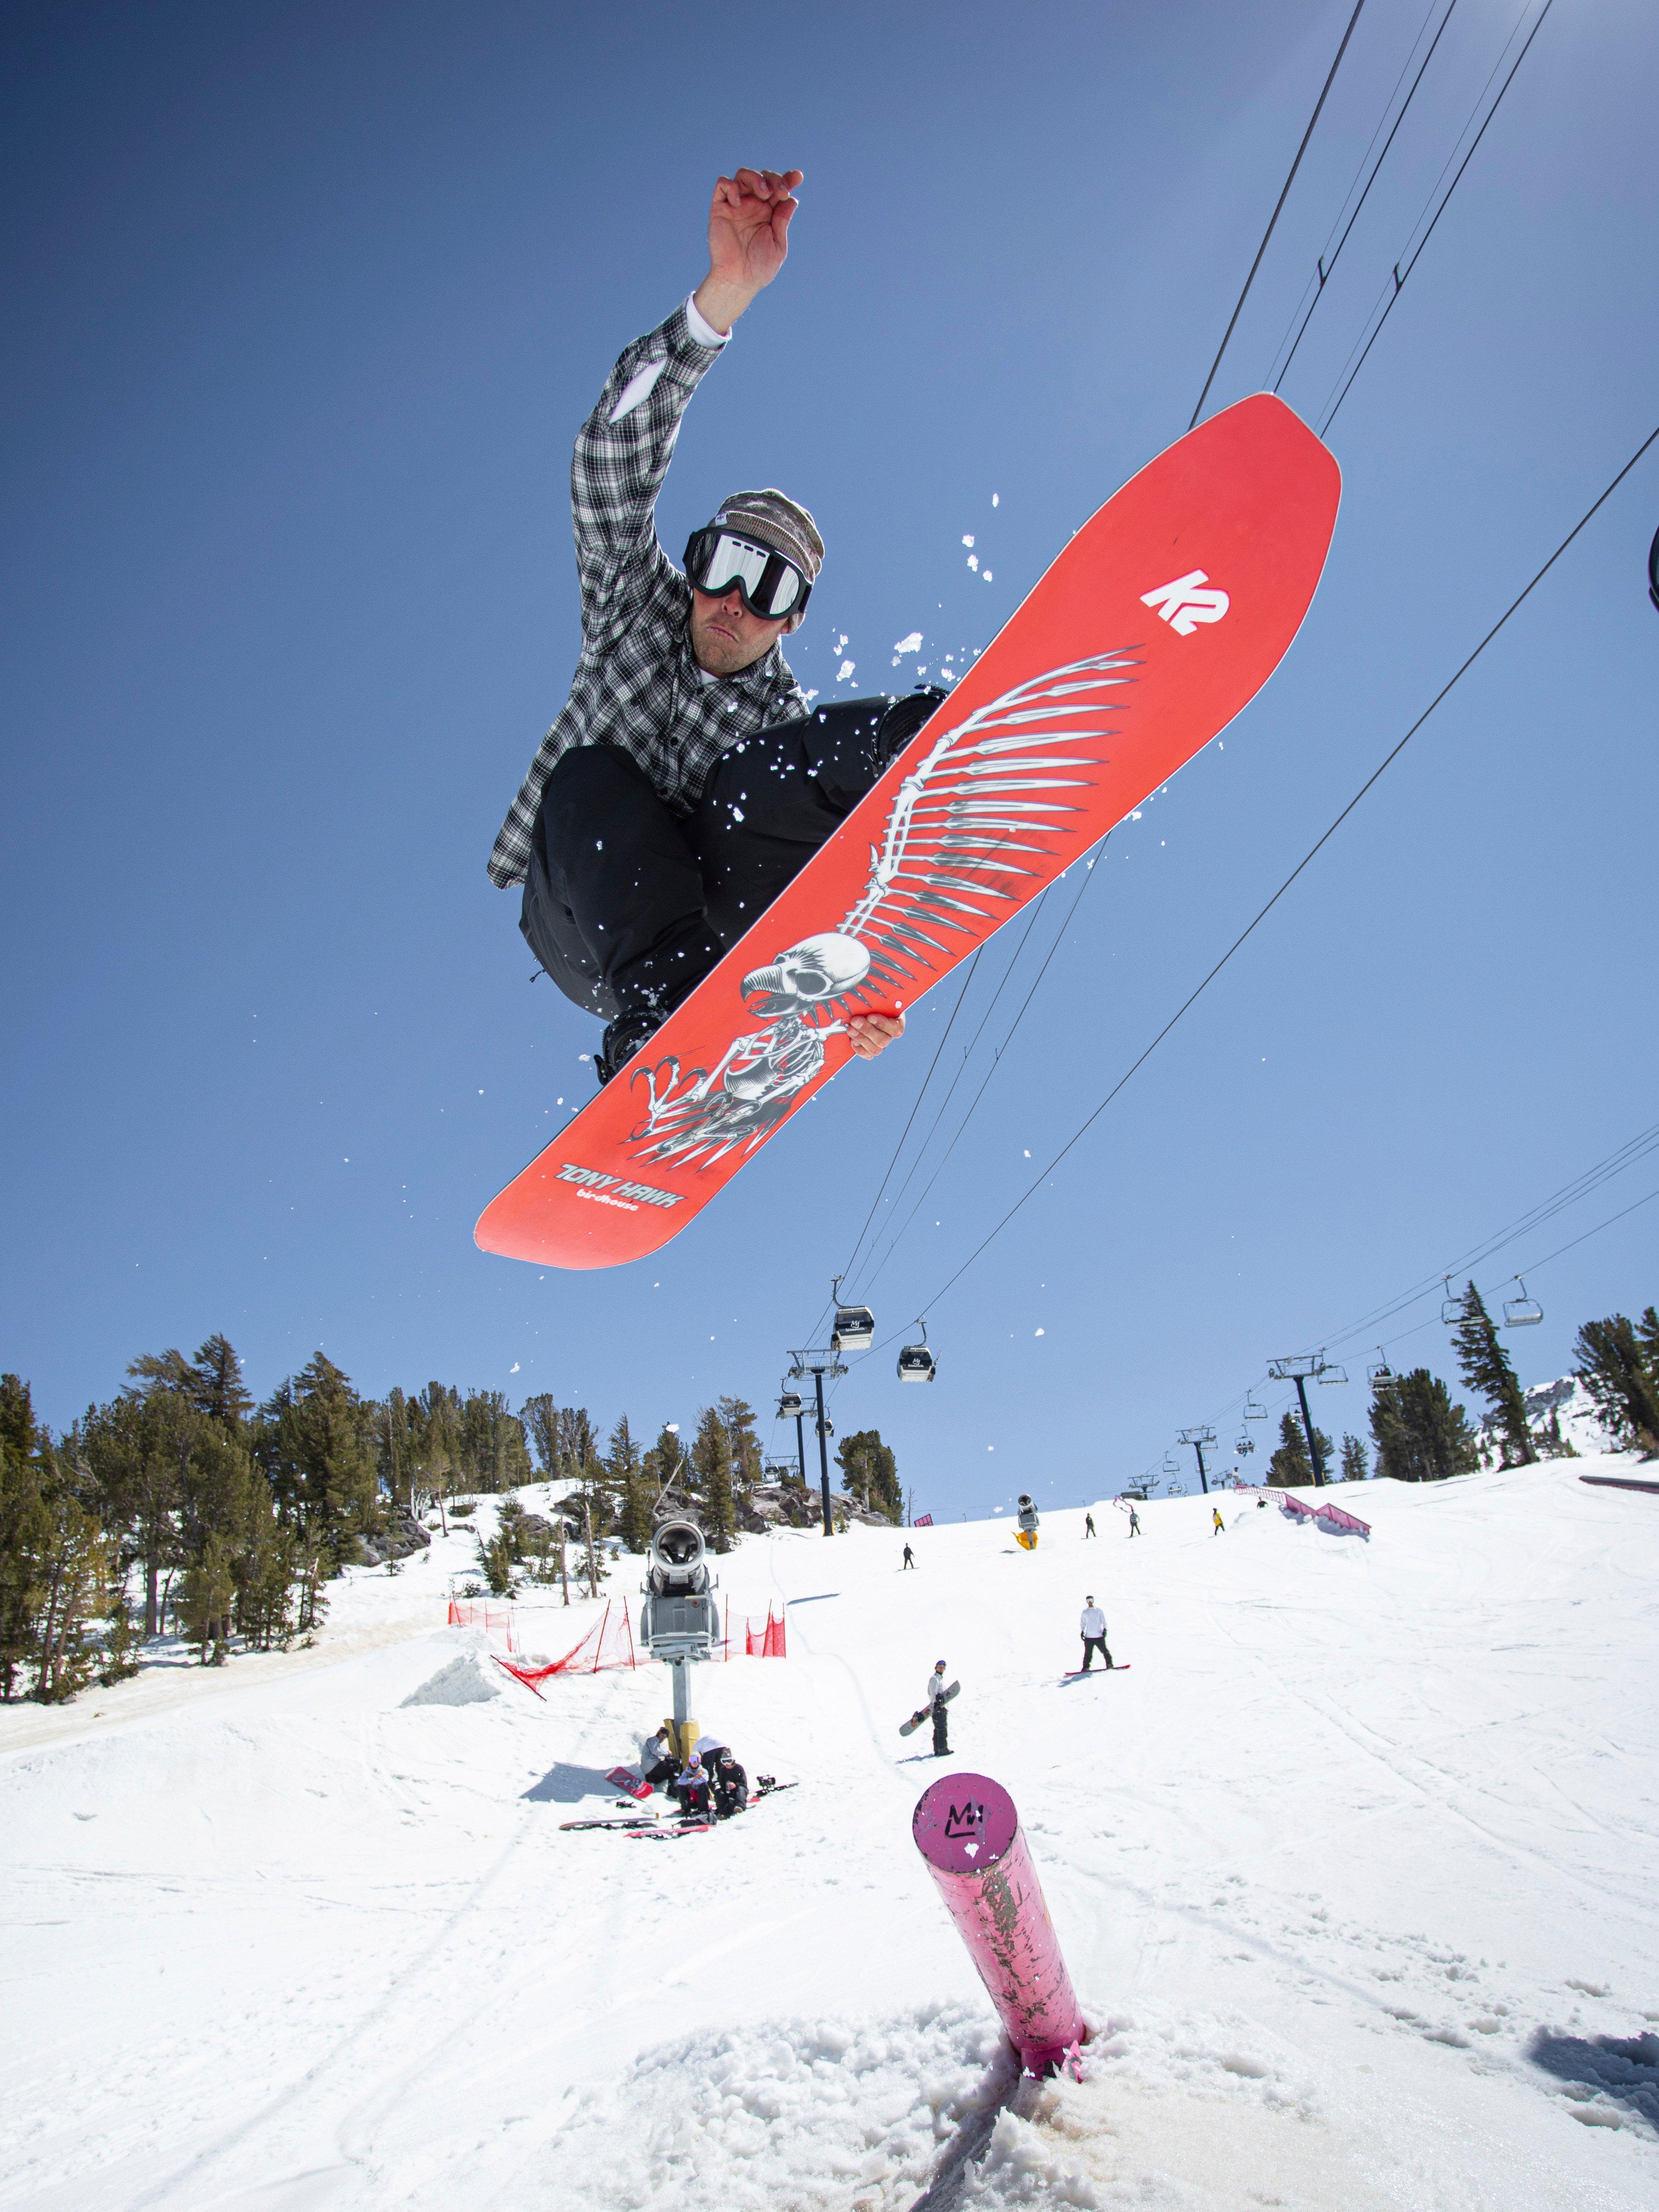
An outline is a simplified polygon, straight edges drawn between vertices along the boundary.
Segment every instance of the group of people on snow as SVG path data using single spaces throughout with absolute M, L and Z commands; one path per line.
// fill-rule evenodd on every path
M 639 1767 L 643 1781 L 651 1787 L 660 1787 L 676 1802 L 682 1819 L 726 1819 L 746 1808 L 749 1797 L 747 1774 L 727 1744 L 711 1735 L 702 1735 L 683 1761 L 674 1749 L 675 1734 L 673 1722 L 666 1718 L 643 1747 Z

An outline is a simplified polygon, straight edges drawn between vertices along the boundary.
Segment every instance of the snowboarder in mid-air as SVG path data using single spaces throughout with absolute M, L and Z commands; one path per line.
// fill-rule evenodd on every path
M 653 517 L 685 409 L 745 309 L 783 268 L 802 173 L 743 168 L 716 183 L 709 223 L 710 270 L 690 298 L 621 355 L 575 443 L 571 501 L 582 605 L 582 648 L 569 699 L 542 743 L 494 845 L 488 873 L 499 888 L 523 885 L 521 931 L 564 994 L 608 1023 L 595 1066 L 602 1086 L 631 1057 L 747 931 L 874 784 L 943 696 L 937 690 L 835 703 L 814 713 L 782 654 L 781 640 L 800 625 L 825 552 L 810 512 L 775 488 L 733 493 L 688 542 L 682 574 L 659 544 Z M 845 1022 L 853 1051 L 869 1059 L 903 1032 L 903 1016 L 857 1011 Z
M 1092 1654 L 1098 1650 L 1106 1669 L 1111 1670 L 1113 1663 L 1106 1643 L 1107 1624 L 1103 1611 L 1096 1604 L 1092 1594 L 1086 1595 L 1085 1605 L 1079 1620 L 1083 1647 L 1081 1672 L 1087 1674 L 1091 1670 Z

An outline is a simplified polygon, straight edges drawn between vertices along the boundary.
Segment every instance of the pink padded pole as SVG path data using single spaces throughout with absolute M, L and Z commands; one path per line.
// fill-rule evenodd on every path
M 1039 2075 L 1058 2064 L 1088 2034 L 1012 1799 L 996 1781 L 977 1774 L 957 1773 L 936 1781 L 919 1799 L 912 1818 L 912 1834 L 1026 2070 Z

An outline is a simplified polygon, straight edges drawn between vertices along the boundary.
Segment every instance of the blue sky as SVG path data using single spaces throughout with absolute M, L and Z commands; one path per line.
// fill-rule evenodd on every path
M 321 1345 L 369 1391 L 442 1379 L 578 1402 L 649 1429 L 732 1390 L 768 1410 L 787 1346 L 807 1341 L 930 1062 L 955 987 L 942 988 L 879 1066 L 853 1068 L 656 1262 L 605 1275 L 546 1276 L 473 1250 L 474 1215 L 589 1086 L 595 1027 L 529 975 L 513 900 L 483 874 L 497 824 L 568 684 L 578 633 L 564 490 L 570 439 L 616 353 L 698 282 L 712 178 L 746 160 L 806 171 L 790 262 L 698 394 L 661 512 L 671 550 L 735 483 L 781 483 L 815 510 L 830 555 L 793 663 L 826 692 L 896 684 L 891 645 L 920 629 L 924 663 L 986 643 L 1074 527 L 1185 425 L 1349 13 L 1331 5 L 784 7 L 740 16 L 679 6 L 18 8 L 8 15 L 4 838 L 6 1241 L 0 1352 L 57 1425 L 116 1388 L 132 1355 L 226 1332 L 261 1395 Z M 1327 580 L 1290 657 L 1241 720 L 1113 840 L 977 1109 L 889 1261 L 856 1274 L 887 1335 L 926 1308 L 940 1380 L 901 1390 L 886 1351 L 841 1386 L 837 1425 L 881 1427 L 922 1510 L 982 1512 L 1027 1486 L 1058 1502 L 1110 1492 L 1198 1419 L 1223 1428 L 1271 1355 L 1327 1342 L 1659 1119 L 1651 998 L 1658 629 L 1642 574 L 1659 506 L 1656 447 L 1265 925 L 1011 1224 L 942 1299 L 933 1295 L 1137 1055 L 1655 423 L 1657 26 L 1636 0 L 1558 0 L 1329 434 L 1346 489 Z M 1315 423 L 1521 16 L 1519 0 L 1461 0 L 1282 390 Z M 1213 391 L 1211 407 L 1261 386 L 1425 16 L 1414 0 L 1369 0 Z M 1656 1201 L 1530 1276 L 1547 1320 L 1515 1344 L 1524 1381 L 1562 1373 L 1578 1321 L 1659 1297 Z M 1491 1284 L 1659 1186 L 1642 1162 L 1476 1272 Z M 1050 902 L 893 1225 L 910 1212 L 1063 915 Z M 1430 1298 L 1388 1324 L 1395 1352 L 1451 1370 Z M 990 951 L 947 1051 L 975 1024 L 1016 942 Z M 1363 1390 L 1320 1392 L 1322 1425 L 1363 1430 Z

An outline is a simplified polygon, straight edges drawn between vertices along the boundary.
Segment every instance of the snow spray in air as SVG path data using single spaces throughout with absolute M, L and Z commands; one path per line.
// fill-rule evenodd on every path
M 959 1772 L 935 1782 L 920 1797 L 912 1817 L 912 1834 L 1025 2069 L 1037 2075 L 1056 2068 L 1085 2040 L 1087 2031 L 1013 1801 L 1000 1784 L 981 1775 Z

